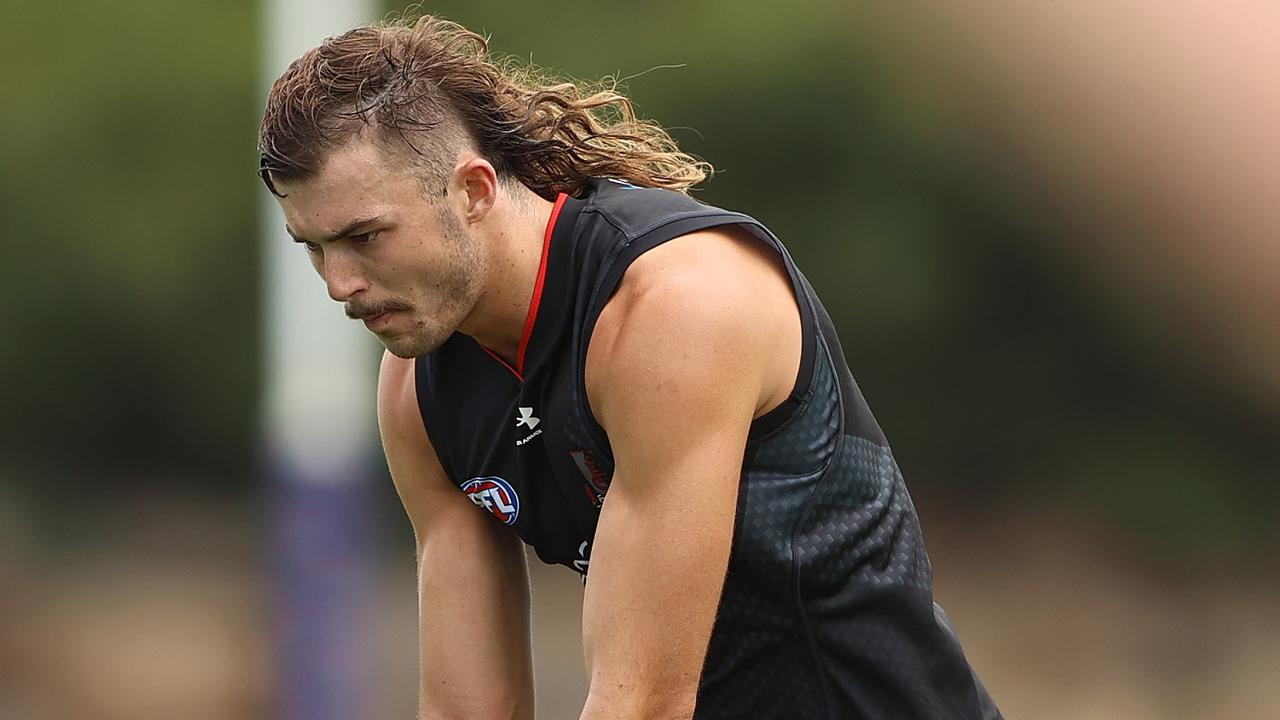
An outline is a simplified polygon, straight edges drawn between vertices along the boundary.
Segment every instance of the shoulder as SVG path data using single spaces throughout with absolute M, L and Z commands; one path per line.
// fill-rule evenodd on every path
M 702 331 L 717 337 L 724 333 L 733 333 L 735 340 L 748 341 L 754 336 L 752 318 L 761 311 L 753 291 L 769 272 L 766 248 L 736 229 L 726 227 L 703 230 L 672 239 L 646 252 L 629 265 L 597 321 L 592 343 L 608 338 L 618 339 L 648 333 L 691 340 Z
M 381 363 L 378 386 L 378 417 L 383 449 L 394 484 L 420 543 L 443 516 L 460 517 L 464 523 L 473 507 L 463 494 L 457 492 L 443 468 L 427 434 L 420 414 L 415 380 L 416 360 L 403 359 L 386 352 Z
M 760 407 L 783 378 L 776 371 L 777 341 L 788 338 L 798 326 L 795 299 L 779 254 L 737 226 L 723 226 L 682 235 L 644 253 L 628 267 L 614 294 L 602 311 L 593 330 L 587 354 L 587 387 L 593 410 L 603 410 L 602 419 L 609 414 L 606 406 L 615 402 L 645 402 L 655 400 L 664 388 L 686 393 L 739 391 L 748 393 Z
M 418 443 L 425 435 L 425 430 L 422 426 L 416 386 L 416 360 L 397 357 L 388 351 L 384 351 L 379 370 L 377 394 L 377 410 L 380 429 L 386 443 L 390 439 L 401 439 Z

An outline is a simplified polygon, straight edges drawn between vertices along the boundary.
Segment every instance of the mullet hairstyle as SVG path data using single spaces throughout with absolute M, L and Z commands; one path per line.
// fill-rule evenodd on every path
M 616 178 L 637 185 L 685 192 L 714 172 L 709 164 L 680 151 L 674 139 L 655 122 L 638 119 L 631 101 L 616 91 L 615 81 L 593 90 L 568 82 L 549 83 L 536 68 L 489 54 L 487 39 L 453 22 L 427 15 L 415 20 L 405 18 L 359 28 L 327 40 L 292 63 L 271 87 L 258 137 L 259 175 L 272 193 L 281 197 L 274 180 L 304 181 L 316 176 L 329 152 L 370 130 L 373 141 L 396 156 L 407 156 L 423 183 L 440 191 L 451 171 L 457 151 L 469 146 L 490 162 L 503 180 L 515 179 L 547 200 L 562 192 L 578 196 L 592 177 Z

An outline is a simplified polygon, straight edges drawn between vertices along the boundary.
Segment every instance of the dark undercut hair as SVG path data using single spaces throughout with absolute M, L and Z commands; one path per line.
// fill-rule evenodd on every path
M 405 158 L 427 187 L 443 188 L 458 151 L 469 146 L 493 165 L 501 179 L 518 181 L 549 200 L 561 191 L 577 196 L 592 177 L 612 177 L 642 186 L 664 188 L 684 192 L 711 175 L 712 166 L 681 151 L 669 134 L 655 122 L 637 119 L 631 100 L 617 92 L 612 82 L 591 90 L 571 82 L 549 82 L 538 69 L 489 54 L 487 39 L 456 24 L 430 15 L 360 27 L 325 41 L 293 62 L 270 90 L 258 138 L 259 174 L 273 194 L 281 196 L 274 181 L 304 181 L 316 176 L 329 152 L 366 133 L 393 157 Z

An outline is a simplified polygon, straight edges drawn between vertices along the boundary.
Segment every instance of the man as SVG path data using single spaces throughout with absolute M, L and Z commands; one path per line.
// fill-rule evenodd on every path
M 291 236 L 304 246 L 332 296 L 387 346 L 379 381 L 379 418 L 388 464 L 416 534 L 419 555 L 421 668 L 420 715 L 425 718 L 523 718 L 532 716 L 528 584 L 521 539 L 545 561 L 573 567 L 585 576 L 583 634 L 590 689 L 581 718 L 998 718 L 931 595 L 931 574 L 913 507 L 882 435 L 849 375 L 830 319 L 776 238 L 751 218 L 702 205 L 681 192 L 703 179 L 710 168 L 681 153 L 662 129 L 636 120 L 628 100 L 612 92 L 584 93 L 571 84 L 542 85 L 521 71 L 492 63 L 482 37 L 428 16 L 414 23 L 358 28 L 302 55 L 272 87 L 259 138 L 262 178 L 278 197 Z

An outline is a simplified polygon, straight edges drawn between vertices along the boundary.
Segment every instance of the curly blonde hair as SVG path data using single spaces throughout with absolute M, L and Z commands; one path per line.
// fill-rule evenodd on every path
M 270 90 L 258 138 L 259 174 L 272 192 L 279 195 L 273 180 L 299 181 L 315 176 L 328 152 L 371 128 L 375 141 L 389 148 L 405 149 L 424 181 L 442 184 L 459 149 L 469 146 L 494 165 L 500 177 L 516 180 L 547 199 L 562 191 L 577 196 L 591 178 L 610 177 L 640 185 L 684 192 L 711 176 L 711 165 L 680 151 L 674 139 L 657 123 L 637 118 L 632 102 L 616 90 L 616 82 L 589 89 L 574 83 L 549 81 L 542 70 L 490 54 L 487 39 L 453 22 L 428 15 L 361 27 L 327 40 L 292 63 Z

